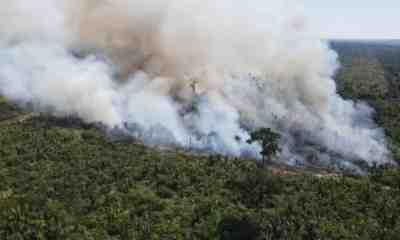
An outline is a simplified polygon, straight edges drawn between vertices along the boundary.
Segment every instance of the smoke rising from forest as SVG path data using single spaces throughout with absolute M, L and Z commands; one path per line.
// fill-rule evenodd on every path
M 319 164 L 337 162 L 341 165 L 351 165 L 354 160 L 383 163 L 390 160 L 382 131 L 372 121 L 373 110 L 366 104 L 343 100 L 337 93 L 333 76 L 339 65 L 336 53 L 310 29 L 297 1 L 284 0 L 252 1 L 204 0 L 112 0 L 43 0 L 36 2 L 0 0 L 4 7 L 0 11 L 0 93 L 18 103 L 30 103 L 38 110 L 62 116 L 77 116 L 88 122 L 100 122 L 110 128 L 118 128 L 151 144 L 170 144 L 236 156 L 258 154 L 260 146 L 246 144 L 250 131 L 262 127 L 268 127 L 281 134 L 281 158 L 290 163 L 313 161 L 312 156 L 317 154 Z

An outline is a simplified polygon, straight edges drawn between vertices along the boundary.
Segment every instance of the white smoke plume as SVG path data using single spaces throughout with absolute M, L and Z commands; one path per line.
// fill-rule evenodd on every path
M 371 120 L 373 110 L 366 105 L 343 100 L 337 94 L 333 76 L 338 66 L 335 53 L 309 29 L 298 1 L 280 0 L 253 0 L 247 1 L 217 0 L 43 0 L 32 2 L 21 0 L 0 0 L 0 72 L 0 93 L 17 102 L 33 104 L 36 108 L 58 115 L 75 115 L 88 122 L 100 122 L 111 128 L 117 127 L 152 144 L 173 144 L 237 156 L 245 154 L 257 156 L 260 146 L 247 144 L 248 131 L 261 127 L 269 127 L 281 134 L 282 160 L 289 162 L 308 161 L 304 146 L 318 146 L 320 162 L 330 162 L 337 158 L 342 165 L 349 165 L 355 160 L 383 163 L 390 160 L 383 133 Z

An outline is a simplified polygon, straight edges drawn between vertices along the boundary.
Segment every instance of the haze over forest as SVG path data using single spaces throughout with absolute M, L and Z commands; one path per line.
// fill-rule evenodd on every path
M 400 45 L 397 29 L 399 2 L 394 0 L 380 1 L 255 0 L 243 1 L 219 0 L 39 0 L 0 0 L 0 94 L 0 240 L 64 239 L 91 240 L 162 240 L 166 239 L 189 240 L 357 240 L 398 239 L 400 232 Z

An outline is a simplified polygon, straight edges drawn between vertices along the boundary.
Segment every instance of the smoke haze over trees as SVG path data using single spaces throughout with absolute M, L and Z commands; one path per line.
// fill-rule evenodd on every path
M 35 4 L 17 0 L 10 3 L 2 3 L 8 6 L 2 13 L 0 27 L 0 92 L 8 98 L 20 103 L 33 105 L 35 109 L 59 116 L 76 116 L 88 122 L 100 122 L 110 128 L 118 128 L 129 133 L 132 129 L 125 126 L 138 126 L 144 141 L 151 144 L 164 144 L 191 147 L 202 150 L 236 156 L 251 155 L 259 158 L 260 146 L 256 144 L 249 145 L 244 141 L 235 141 L 236 135 L 246 141 L 249 137 L 249 131 L 264 127 L 271 128 L 281 135 L 282 159 L 289 163 L 307 162 L 302 145 L 320 146 L 316 152 L 321 164 L 333 164 L 349 166 L 355 161 L 386 163 L 391 161 L 382 130 L 377 127 L 372 118 L 373 111 L 367 104 L 343 100 L 337 93 L 333 76 L 338 67 L 336 53 L 330 49 L 327 43 L 318 39 L 308 25 L 299 6 L 293 1 L 255 1 L 232 4 L 228 1 L 166 1 L 162 0 L 140 1 L 106 1 L 84 0 L 61 1 L 45 0 Z M 197 92 L 192 91 L 191 84 L 194 79 L 197 83 Z M 197 107 L 195 112 L 188 110 L 194 101 Z
M 140 240 L 179 239 L 261 240 L 274 239 L 397 239 L 400 234 L 400 169 L 388 164 L 393 160 L 400 164 L 400 48 L 393 43 L 338 41 L 328 43 L 317 38 L 294 1 L 202 1 L 70 0 L 12 1 L 0 0 L 0 34 L 0 239 L 136 239 Z M 261 169 L 259 153 L 273 154 L 279 148 L 280 152 Z

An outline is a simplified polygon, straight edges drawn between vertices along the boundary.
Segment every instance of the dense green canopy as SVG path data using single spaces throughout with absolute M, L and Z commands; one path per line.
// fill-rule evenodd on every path
M 367 176 L 345 176 L 279 166 L 260 167 L 255 160 L 191 154 L 178 149 L 162 150 L 145 146 L 133 139 L 111 139 L 100 129 L 73 119 L 61 119 L 24 113 L 0 98 L 0 239 L 152 239 L 219 239 L 223 240 L 282 239 L 398 239 L 400 235 L 400 170 L 394 168 L 374 167 Z M 376 121 L 385 128 L 395 160 L 400 161 L 400 105 L 396 96 L 395 79 L 397 67 L 381 61 L 382 56 L 378 54 L 378 61 L 365 66 L 379 66 L 383 68 L 364 75 L 357 66 L 357 73 L 351 73 L 351 67 L 346 67 L 343 74 L 338 77 L 339 84 L 348 84 L 341 93 L 350 97 L 361 97 L 377 108 Z M 357 87 L 362 76 L 373 76 L 375 72 L 390 85 L 377 94 L 368 94 L 368 89 Z M 382 87 L 374 82 L 368 87 Z M 342 46 L 340 53 L 347 52 L 346 48 Z M 342 80 L 340 76 L 354 76 Z M 273 136 L 268 133 L 261 136 Z

